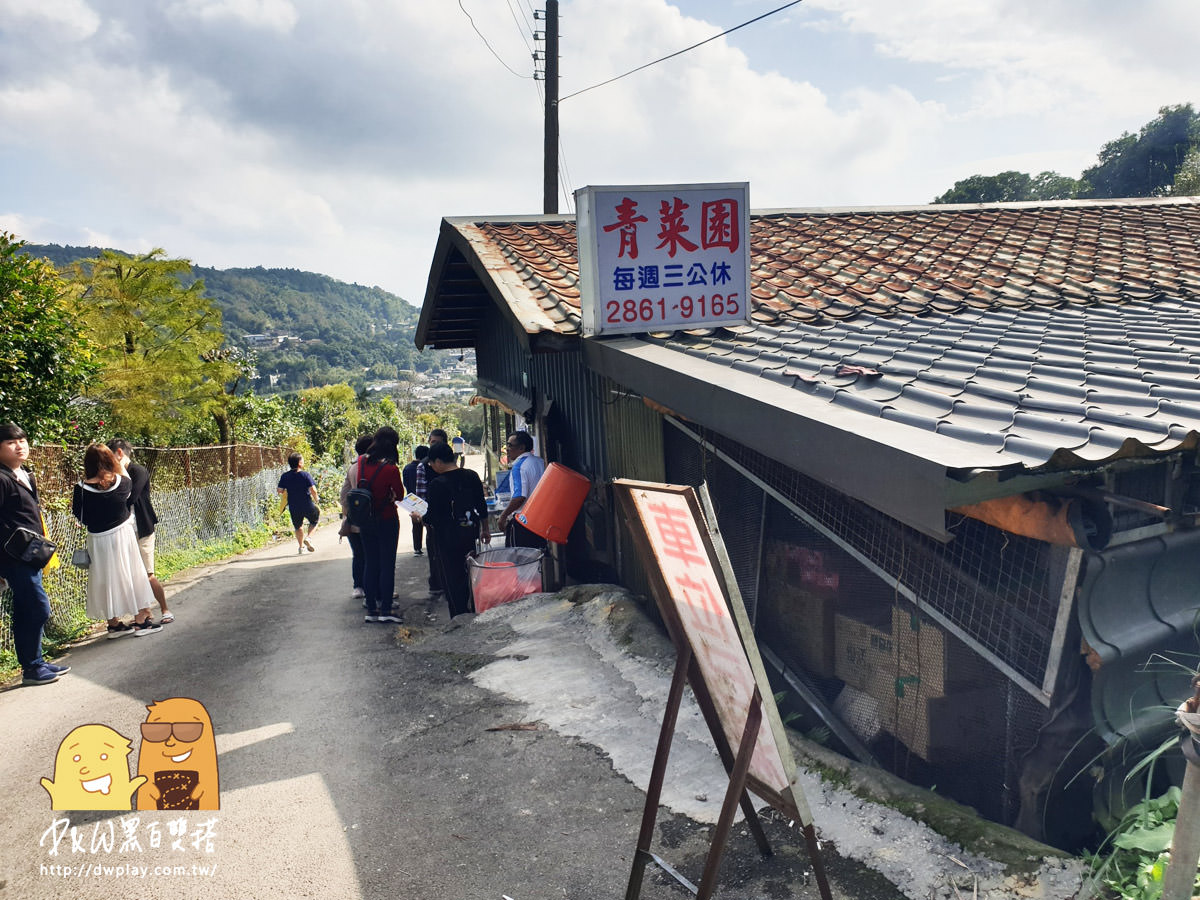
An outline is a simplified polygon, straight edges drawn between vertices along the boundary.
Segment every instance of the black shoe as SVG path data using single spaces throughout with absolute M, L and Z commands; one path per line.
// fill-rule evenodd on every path
M 422 556 L 423 554 L 423 550 L 417 547 L 414 551 L 414 555 L 418 556 Z
M 65 674 L 71 671 L 71 666 L 62 666 L 47 662 L 43 663 L 44 667 L 59 675 Z
M 141 623 L 134 622 L 131 626 L 133 632 L 135 636 L 144 636 L 162 631 L 162 625 L 148 619 Z
M 110 640 L 134 634 L 134 630 L 131 626 L 119 621 L 117 625 L 109 625 L 107 629 L 107 636 Z

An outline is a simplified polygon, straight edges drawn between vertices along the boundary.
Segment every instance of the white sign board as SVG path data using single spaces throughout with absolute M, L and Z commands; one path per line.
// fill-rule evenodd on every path
M 577 229 L 583 330 L 585 335 L 664 331 L 749 323 L 749 217 L 748 182 L 722 184 L 615 186 L 587 186 L 576 191 Z

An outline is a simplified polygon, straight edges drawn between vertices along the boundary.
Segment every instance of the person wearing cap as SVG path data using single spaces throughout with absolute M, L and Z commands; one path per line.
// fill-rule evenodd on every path
M 23 465 L 30 452 L 26 431 L 12 423 L 0 425 L 0 576 L 12 591 L 11 624 L 16 655 L 22 669 L 24 684 L 41 685 L 53 683 L 71 668 L 46 662 L 42 656 L 42 642 L 44 626 L 50 615 L 49 601 L 42 584 L 42 568 L 20 561 L 3 549 L 19 528 L 45 534 L 35 478 Z

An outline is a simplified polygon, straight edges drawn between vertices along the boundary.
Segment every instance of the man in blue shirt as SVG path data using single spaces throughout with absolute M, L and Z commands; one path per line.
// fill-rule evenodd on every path
M 514 518 L 515 514 L 524 504 L 533 491 L 545 470 L 545 461 L 533 454 L 533 439 L 527 432 L 518 431 L 508 437 L 507 447 L 509 458 L 515 458 L 511 471 L 510 483 L 512 497 L 498 519 L 498 525 L 505 534 L 506 546 L 544 548 L 546 541 L 523 526 Z
M 302 469 L 302 458 L 300 453 L 292 453 L 288 459 L 290 469 L 281 475 L 277 489 L 279 494 L 285 496 L 298 544 L 298 554 L 303 554 L 306 548 L 310 553 L 316 550 L 308 539 L 319 521 L 319 498 L 315 482 L 311 475 Z M 303 526 L 305 518 L 309 523 L 306 535 Z

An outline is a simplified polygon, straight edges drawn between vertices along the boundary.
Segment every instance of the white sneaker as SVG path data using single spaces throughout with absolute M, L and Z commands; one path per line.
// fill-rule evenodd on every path
M 361 588 L 354 588 L 352 594 L 352 599 L 360 599 L 365 598 L 365 591 Z

